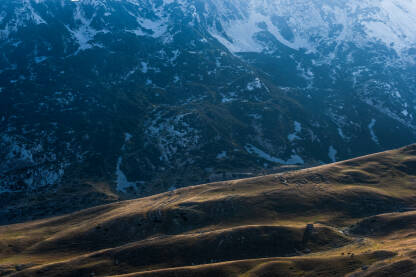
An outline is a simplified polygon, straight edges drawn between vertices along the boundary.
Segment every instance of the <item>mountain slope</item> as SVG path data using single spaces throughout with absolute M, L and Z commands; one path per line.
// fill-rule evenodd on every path
M 300 276 L 389 276 L 393 275 L 410 276 L 415 273 L 415 240 L 414 234 L 416 199 L 414 184 L 416 169 L 416 145 L 319 167 L 286 173 L 189 187 L 150 197 L 104 205 L 59 217 L 0 227 L 1 247 L 0 257 L 2 274 L 8 276 L 109 276 L 132 273 L 128 276 L 269 276 Z
M 0 203 L 1 223 L 15 222 L 57 214 L 122 199 L 146 196 L 189 185 L 258 175 L 263 171 L 279 171 L 282 166 L 308 166 L 336 161 L 406 145 L 415 142 L 415 75 L 414 0 L 342 1 L 268 1 L 131 0 L 127 1 L 93 0 L 70 1 L 30 0 L 13 0 L 0 2 Z

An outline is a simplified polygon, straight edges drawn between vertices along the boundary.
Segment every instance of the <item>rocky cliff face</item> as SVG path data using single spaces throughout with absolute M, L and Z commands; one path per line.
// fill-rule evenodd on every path
M 120 195 L 146 195 L 182 186 L 230 177 L 234 174 L 282 165 L 325 163 L 411 143 L 416 130 L 415 114 L 416 54 L 416 4 L 414 0 L 352 1 L 251 1 L 143 0 L 115 1 L 26 0 L 22 1 L 4 1 L 0 5 L 0 195 L 4 208 L 12 209 L 22 199 L 36 195 L 52 195 L 64 187 L 70 188 L 91 181 L 108 183 L 113 191 Z

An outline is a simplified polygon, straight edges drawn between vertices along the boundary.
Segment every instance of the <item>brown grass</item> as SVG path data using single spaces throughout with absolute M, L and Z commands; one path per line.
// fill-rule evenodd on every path
M 411 212 L 416 206 L 416 145 L 404 148 L 310 169 L 247 179 L 216 183 L 190 187 L 141 199 L 120 202 L 88 209 L 68 215 L 31 222 L 0 227 L 0 276 L 77 276 L 107 276 L 130 274 L 124 276 L 346 276 L 392 276 L 392 271 L 404 275 L 414 273 L 416 254 L 416 212 Z M 304 240 L 305 225 L 313 222 L 315 228 L 308 241 Z M 112 197 L 110 188 L 104 184 L 92 184 L 95 188 Z

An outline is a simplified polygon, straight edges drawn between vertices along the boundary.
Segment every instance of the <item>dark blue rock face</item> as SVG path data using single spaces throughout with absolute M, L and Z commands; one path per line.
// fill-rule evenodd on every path
M 22 1 L 13 0 L 0 2 L 0 201 L 0 208 L 11 214 L 30 214 L 32 210 L 42 210 L 36 216 L 53 214 L 61 202 L 26 210 L 34 205 L 28 198 L 59 199 L 58 195 L 84 198 L 75 205 L 64 203 L 62 210 L 74 209 L 114 200 L 91 188 L 91 183 L 105 183 L 117 196 L 128 197 L 148 195 L 187 185 L 252 175 L 284 165 L 304 166 L 335 161 L 413 143 L 415 132 L 416 39 L 411 31 L 416 27 L 410 1 L 404 1 L 399 8 L 394 1 L 384 1 L 382 5 L 360 1 L 291 1 L 290 5 L 284 1 L 239 1 L 157 0 L 106 1 L 102 0 Z

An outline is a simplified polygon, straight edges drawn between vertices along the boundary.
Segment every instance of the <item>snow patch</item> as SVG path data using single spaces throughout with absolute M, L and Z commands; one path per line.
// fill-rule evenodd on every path
M 282 159 L 278 158 L 275 157 L 250 144 L 249 144 L 245 146 L 246 151 L 251 154 L 255 154 L 259 157 L 271 162 L 276 163 L 287 165 L 304 164 L 304 160 L 298 155 L 296 154 L 292 154 L 290 158 L 286 161 Z
M 45 56 L 41 56 L 39 57 L 35 57 L 34 59 L 36 64 L 37 62 L 37 64 L 41 63 L 47 59 L 47 57 Z
M 145 74 L 148 72 L 148 64 L 145 62 L 141 62 L 141 72 Z
M 64 161 L 58 161 L 57 157 L 55 153 L 46 151 L 43 147 L 40 141 L 36 142 L 25 141 L 18 137 L 6 135 L 0 135 L 0 173 L 1 177 L 0 188 L 0 192 L 6 192 L 31 191 L 58 185 L 65 172 L 65 168 L 70 164 Z M 24 181 L 25 186 L 16 186 L 16 178 Z M 51 141 L 53 141 L 53 137 L 46 137 Z
M 180 82 L 181 79 L 180 78 L 177 74 L 174 76 L 173 82 L 176 83 Z
M 349 138 L 344 135 L 346 134 L 344 134 L 342 129 L 340 128 L 338 128 L 338 133 L 341 138 L 345 140 L 346 139 L 347 139 Z
M 247 84 L 247 90 L 252 91 L 256 89 L 260 89 L 262 88 L 262 84 L 259 78 L 257 76 L 254 81 Z
M 123 193 L 127 193 L 127 190 L 130 188 L 134 189 L 134 191 L 137 191 L 137 184 L 134 182 L 129 182 L 126 176 L 122 170 L 121 171 L 122 157 L 119 157 L 117 162 L 116 177 L 117 177 L 116 184 L 116 190 Z
M 121 156 L 118 159 L 117 163 L 116 172 L 116 189 L 118 192 L 127 193 L 128 189 L 132 189 L 137 192 L 138 190 L 137 186 L 137 182 L 129 182 L 125 174 L 121 169 L 121 167 L 123 160 Z M 129 141 L 130 142 L 133 136 L 129 133 L 125 132 L 127 133 L 124 133 L 124 143 L 121 149 L 123 151 L 125 151 L 126 145 Z
M 374 120 L 373 118 L 368 126 L 372 140 L 377 144 L 381 144 L 379 142 L 379 140 L 375 133 L 374 129 L 376 122 L 375 118 Z
M 209 30 L 212 36 L 229 49 L 232 53 L 247 52 L 273 52 L 273 44 L 277 42 L 295 50 L 305 49 L 308 53 L 316 53 L 320 51 L 321 63 L 331 63 L 337 55 L 338 50 L 346 44 L 352 43 L 359 46 L 371 45 L 371 43 L 381 43 L 394 50 L 399 55 L 405 56 L 408 50 L 416 45 L 416 34 L 413 30 L 416 25 L 416 0 L 368 0 L 336 1 L 281 0 L 277 1 L 271 0 L 249 0 L 245 1 L 239 0 L 212 0 L 214 7 L 210 11 L 215 18 Z M 328 53 L 322 45 L 329 46 L 332 51 Z M 308 78 L 313 77 L 312 72 L 305 71 Z M 265 34 L 271 38 L 264 41 Z
M 290 142 L 292 142 L 296 140 L 300 140 L 301 138 L 297 135 L 302 131 L 302 127 L 301 123 L 300 123 L 296 121 L 294 123 L 294 128 L 295 132 L 288 135 L 288 138 Z
M 190 123 L 195 119 L 195 114 L 191 113 L 187 113 L 176 115 L 170 115 L 165 111 L 158 111 L 154 116 L 153 120 L 146 122 L 146 128 L 145 133 L 149 139 L 153 140 L 155 144 L 157 144 L 161 154 L 160 159 L 162 161 L 168 161 L 180 150 L 184 150 L 188 151 L 197 146 L 200 139 L 200 131 L 192 127 Z
M 222 153 L 217 154 L 216 158 L 219 159 L 223 159 L 227 157 L 227 152 L 225 151 L 220 152 Z
M 74 17 L 75 21 L 79 23 L 77 28 L 72 29 L 69 25 L 65 25 L 66 29 L 70 32 L 72 36 L 76 41 L 78 43 L 79 47 L 76 53 L 92 48 L 94 44 L 90 42 L 93 41 L 95 36 L 99 32 L 92 27 L 91 28 L 91 24 L 94 18 L 94 15 L 90 18 L 85 17 L 83 11 L 78 4 L 74 12 Z
M 332 162 L 336 162 L 337 160 L 336 161 L 336 156 L 338 152 L 332 145 L 329 147 L 328 156 Z

